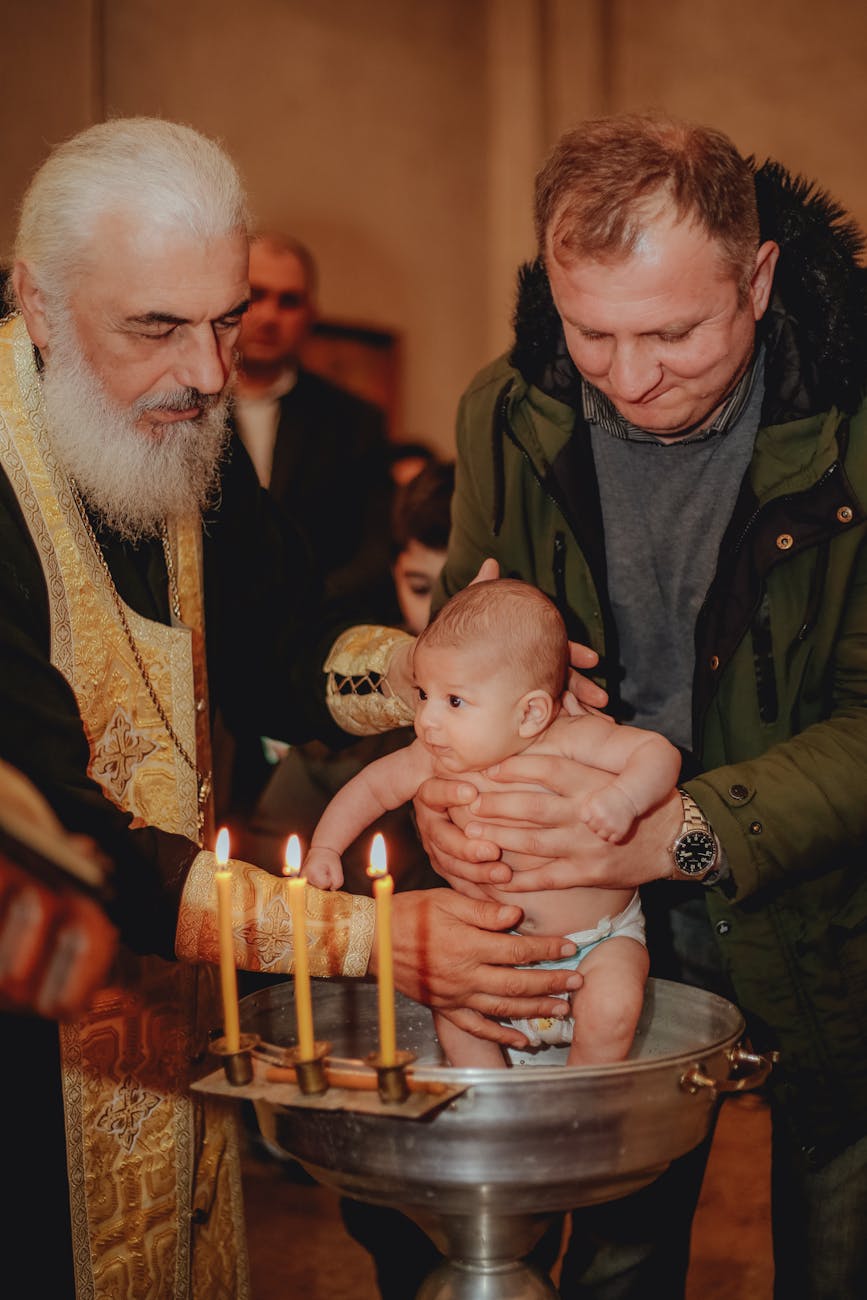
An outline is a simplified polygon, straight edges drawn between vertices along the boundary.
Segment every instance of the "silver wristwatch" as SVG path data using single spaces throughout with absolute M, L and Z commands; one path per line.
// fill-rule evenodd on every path
M 679 788 L 683 806 L 683 821 L 680 831 L 671 848 L 673 867 L 670 879 L 713 884 L 719 875 L 720 844 L 700 808 L 686 790 Z

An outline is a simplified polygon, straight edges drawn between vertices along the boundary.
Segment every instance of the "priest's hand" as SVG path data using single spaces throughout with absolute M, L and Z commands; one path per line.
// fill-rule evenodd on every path
M 568 1003 L 551 995 L 580 987 L 584 978 L 576 971 L 523 969 L 526 964 L 573 954 L 576 946 L 560 937 L 531 937 L 504 932 L 521 922 L 521 908 L 460 895 L 450 889 L 398 892 L 394 897 L 393 951 L 395 984 L 404 994 L 448 1014 L 456 1023 L 476 1034 L 519 1048 L 528 1045 L 522 1033 L 496 1022 L 501 1019 L 568 1015 Z M 370 968 L 375 974 L 377 945 L 374 940 Z
M 106 877 L 108 865 L 88 838 L 67 833 L 40 792 L 17 769 L 0 762 L 0 1008 L 36 1014 L 53 1019 L 70 1019 L 85 1009 L 96 990 L 104 983 L 117 951 L 117 933 L 98 902 L 77 885 L 73 871 L 93 882 Z
M 7 1010 L 34 1013 L 50 1019 L 68 1019 L 81 1013 L 106 979 L 117 949 L 117 933 L 98 903 L 73 888 L 54 890 L 4 855 L 0 855 L 0 1006 Z

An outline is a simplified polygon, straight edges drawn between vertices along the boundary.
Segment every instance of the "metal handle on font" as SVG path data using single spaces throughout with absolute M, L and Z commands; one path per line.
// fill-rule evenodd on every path
M 767 1079 L 779 1056 L 775 1050 L 761 1055 L 750 1052 L 739 1045 L 730 1050 L 728 1055 L 733 1067 L 749 1067 L 750 1072 L 739 1078 L 718 1080 L 711 1077 L 697 1063 L 691 1066 L 680 1079 L 680 1086 L 692 1095 L 702 1088 L 708 1088 L 718 1093 L 730 1094 L 751 1091 L 761 1087 Z

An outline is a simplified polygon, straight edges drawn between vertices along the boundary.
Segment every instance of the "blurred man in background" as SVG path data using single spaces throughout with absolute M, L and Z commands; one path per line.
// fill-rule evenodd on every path
M 398 619 L 390 573 L 389 515 L 393 481 L 383 411 L 329 382 L 302 366 L 302 351 L 316 319 L 317 270 L 312 254 L 302 243 L 282 233 L 261 233 L 250 242 L 250 305 L 241 325 L 233 422 L 260 479 L 291 525 L 306 536 L 311 552 L 310 560 L 323 578 L 326 597 L 338 603 L 348 616 L 368 621 L 394 622 Z M 271 776 L 274 761 L 287 753 L 280 743 L 236 728 L 232 737 L 217 729 L 219 815 L 240 835 Z
M 317 271 L 310 251 L 289 236 L 266 233 L 253 239 L 250 251 L 250 306 L 243 320 L 238 344 L 240 361 L 235 400 L 235 423 L 262 483 L 310 541 L 329 595 L 357 600 L 380 599 L 389 589 L 389 510 L 390 496 L 389 451 L 383 411 L 329 382 L 302 366 L 302 351 L 316 318 Z

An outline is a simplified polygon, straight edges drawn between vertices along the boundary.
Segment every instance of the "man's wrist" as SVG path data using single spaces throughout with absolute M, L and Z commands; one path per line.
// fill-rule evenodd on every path
M 670 849 L 671 869 L 668 879 L 699 883 L 709 887 L 718 884 L 729 872 L 728 862 L 719 840 L 702 811 L 689 792 L 682 788 L 677 788 L 682 804 L 682 821 L 680 829 Z

